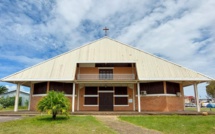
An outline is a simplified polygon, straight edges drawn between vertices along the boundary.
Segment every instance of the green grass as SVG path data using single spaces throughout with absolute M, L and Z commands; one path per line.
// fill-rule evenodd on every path
M 215 112 L 215 108 L 210 108 L 212 109 L 208 108 L 200 108 L 201 112 Z M 185 111 L 187 110 L 188 111 L 196 111 L 196 107 L 187 107 L 186 106 Z
M 89 116 L 70 116 L 70 118 L 67 118 L 63 116 L 58 115 L 56 120 L 52 120 L 50 117 L 52 116 L 43 116 L 29 117 L 25 117 L 24 119 L 12 121 L 8 122 L 0 123 L 0 134 L 43 134 L 41 133 L 48 134 L 75 134 L 83 134 L 88 133 L 86 134 L 100 133 L 107 134 L 115 133 L 114 131 L 104 125 L 100 122 L 95 119 L 95 117 Z
M 170 116 L 120 116 L 119 118 L 122 120 L 127 121 L 134 124 L 150 129 L 152 129 L 160 131 L 166 134 L 214 134 L 215 132 L 215 116 L 185 116 L 174 115 Z
M 14 106 L 10 106 L 5 108 L 0 108 L 0 111 L 13 111 L 14 110 Z M 18 109 L 21 110 L 27 110 L 28 108 L 28 106 L 19 106 Z

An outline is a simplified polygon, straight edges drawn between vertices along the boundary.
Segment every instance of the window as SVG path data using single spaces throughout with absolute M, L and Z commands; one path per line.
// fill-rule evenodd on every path
M 98 90 L 97 87 L 85 87 L 85 93 L 84 104 L 87 105 L 97 105 L 98 103 L 97 104 L 98 100 L 98 94 L 97 96 L 98 92 L 97 94 Z
M 167 92 L 167 94 L 177 94 L 175 93 L 180 92 L 180 85 L 178 83 L 166 82 Z
M 73 92 L 73 84 L 71 83 L 66 83 L 54 82 L 50 82 L 50 90 L 58 91 L 63 92 L 66 94 L 72 94 Z
M 128 87 L 115 87 L 115 105 L 128 105 L 127 89 L 127 88 Z
M 127 87 L 115 87 L 115 95 L 127 95 Z
M 115 97 L 115 105 L 128 105 L 128 98 L 126 97 Z
M 46 94 L 47 90 L 47 82 L 42 82 L 44 83 L 38 83 L 34 84 L 34 89 L 33 94 Z
M 149 94 L 164 94 L 164 89 L 163 82 L 153 82 L 151 83 L 140 83 L 140 91 L 146 91 L 148 95 Z
M 113 70 L 111 69 L 100 69 L 99 72 L 99 78 L 100 80 L 105 79 L 113 79 Z
M 87 105 L 97 105 L 97 99 L 99 98 L 95 97 L 85 97 L 85 101 L 84 104 Z
M 85 87 L 85 95 L 97 95 L 97 87 Z

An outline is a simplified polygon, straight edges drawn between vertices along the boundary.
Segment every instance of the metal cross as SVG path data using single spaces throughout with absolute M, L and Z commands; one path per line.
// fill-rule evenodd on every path
M 107 36 L 107 31 L 109 30 L 106 26 L 103 30 L 105 31 L 105 36 Z

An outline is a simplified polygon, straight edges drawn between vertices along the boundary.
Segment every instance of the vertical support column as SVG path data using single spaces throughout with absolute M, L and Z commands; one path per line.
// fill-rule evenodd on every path
M 30 112 L 31 102 L 33 91 L 33 83 L 31 82 L 30 91 L 29 100 L 28 109 Z
M 15 101 L 14 112 L 17 112 L 18 110 L 19 97 L 20 89 L 20 83 L 18 83 L 17 86 L 16 92 Z
M 80 89 L 78 85 L 77 99 L 77 111 L 79 111 L 79 102 L 80 96 L 79 98 L 80 94 Z
M 199 100 L 198 93 L 197 83 L 194 83 L 194 89 L 196 101 L 196 104 L 197 112 L 200 112 Z
M 183 87 L 183 83 L 184 82 L 180 83 L 180 88 L 181 96 L 183 99 L 183 109 L 185 112 L 185 106 L 184 93 Z
M 166 81 L 163 82 L 164 88 L 164 94 L 168 94 L 167 93 Z
M 141 106 L 140 93 L 140 83 L 137 83 L 138 96 L 138 112 L 141 112 Z
M 48 93 L 50 89 L 50 82 L 47 82 L 47 88 L 46 92 Z
M 135 95 L 135 88 L 133 84 L 133 111 L 135 111 L 135 98 L 136 100 Z
M 73 89 L 72 102 L 72 112 L 76 111 L 74 110 L 75 108 L 75 83 L 73 83 Z

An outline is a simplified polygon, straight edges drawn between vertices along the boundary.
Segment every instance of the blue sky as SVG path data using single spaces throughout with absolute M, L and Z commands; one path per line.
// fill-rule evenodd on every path
M 0 79 L 6 76 L 50 58 L 100 38 L 104 36 L 103 28 L 106 26 L 110 29 L 108 36 L 119 41 L 130 45 L 145 51 L 159 56 L 173 62 L 215 78 L 215 1 L 213 0 L 149 0 L 105 0 L 101 1 L 95 0 L 85 0 L 81 1 L 71 0 L 38 0 L 34 1 L 24 0 L 1 0 L 0 6 Z M 199 94 L 203 99 L 206 95 L 205 88 L 205 84 L 199 84 Z M 185 89 L 185 95 L 193 95 L 193 88 L 189 87 Z M 11 89 L 15 89 L 15 86 L 7 83 L 0 83 L 1 85 L 5 85 Z M 21 90 L 27 90 L 25 87 Z

